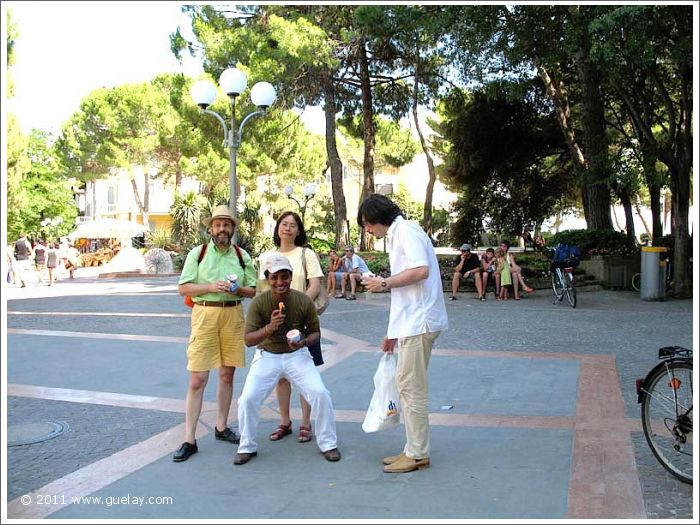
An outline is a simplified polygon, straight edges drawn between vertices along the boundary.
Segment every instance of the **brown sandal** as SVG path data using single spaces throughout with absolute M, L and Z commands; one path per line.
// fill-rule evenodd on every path
M 299 429 L 298 440 L 301 443 L 305 443 L 311 441 L 313 437 L 312 430 L 312 426 L 306 426 L 300 425 Z
M 291 422 L 287 425 L 280 424 L 270 435 L 269 438 L 271 441 L 275 441 L 279 440 L 288 435 L 292 433 L 292 424 Z

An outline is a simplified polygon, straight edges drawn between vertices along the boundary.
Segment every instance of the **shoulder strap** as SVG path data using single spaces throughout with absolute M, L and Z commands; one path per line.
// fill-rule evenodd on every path
M 302 264 L 304 275 L 304 282 L 306 283 L 308 279 L 307 278 L 306 260 L 305 255 L 306 251 L 306 247 L 303 247 L 302 252 Z
M 245 269 L 245 264 L 239 246 L 234 244 L 234 247 L 238 257 L 241 268 Z M 200 252 L 197 261 L 198 265 L 202 261 L 206 252 L 208 244 L 203 244 L 200 249 Z
M 199 265 L 203 259 L 207 249 L 208 244 L 203 244 L 200 249 L 200 252 L 197 260 L 197 264 Z
M 234 247 L 239 260 L 239 263 L 242 269 L 245 269 L 245 264 L 242 255 L 240 247 L 234 243 Z

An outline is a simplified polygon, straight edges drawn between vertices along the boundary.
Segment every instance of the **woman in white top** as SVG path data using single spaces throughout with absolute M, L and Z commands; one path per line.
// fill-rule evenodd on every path
M 314 300 L 321 290 L 321 280 L 323 272 L 315 252 L 310 248 L 305 248 L 307 238 L 303 223 L 298 214 L 287 210 L 278 217 L 273 236 L 273 240 L 277 248 L 275 252 L 280 253 L 288 258 L 293 269 L 291 288 L 305 293 L 310 299 Z M 270 440 L 276 441 L 292 433 L 292 425 L 290 415 L 291 385 L 287 379 L 283 378 L 277 383 L 276 392 L 280 409 L 280 424 L 270 435 Z M 303 443 L 311 441 L 313 436 L 310 418 L 311 414 L 311 408 L 308 402 L 300 394 L 300 400 L 302 411 L 302 419 L 299 429 L 298 441 Z M 320 343 L 308 347 L 317 367 L 323 363 Z M 263 292 L 270 288 L 262 272 L 259 276 L 257 291 Z M 264 268 L 264 260 L 270 252 L 261 254 L 259 268 Z M 308 280 L 308 288 L 304 276 L 305 272 Z

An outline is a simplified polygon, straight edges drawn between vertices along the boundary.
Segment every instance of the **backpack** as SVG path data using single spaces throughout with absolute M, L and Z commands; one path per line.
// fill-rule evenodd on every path
M 555 248 L 553 260 L 555 264 L 562 266 L 578 266 L 581 255 L 580 250 L 577 245 L 572 245 L 561 243 Z
M 199 265 L 204 257 L 207 249 L 208 244 L 204 243 L 200 248 L 199 255 L 197 259 L 197 265 Z M 245 269 L 245 264 L 242 256 L 241 251 L 238 245 L 234 244 L 234 246 L 241 268 Z M 192 309 L 195 304 L 191 296 L 188 295 L 184 297 L 184 304 Z

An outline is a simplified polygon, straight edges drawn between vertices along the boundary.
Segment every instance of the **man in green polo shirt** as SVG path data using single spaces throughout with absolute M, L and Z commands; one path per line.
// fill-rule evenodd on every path
M 231 243 L 234 231 L 239 223 L 226 206 L 218 206 L 213 210 L 212 217 L 203 221 L 211 236 L 210 242 L 204 246 L 197 246 L 189 252 L 178 283 L 178 293 L 183 296 L 192 296 L 194 303 L 191 320 L 191 332 L 187 352 L 190 379 L 186 399 L 185 430 L 185 441 L 172 457 L 175 462 L 185 461 L 198 450 L 195 433 L 202 406 L 204 392 L 211 369 L 218 368 L 217 403 L 218 407 L 215 434 L 216 439 L 238 444 L 240 437 L 227 426 L 233 391 L 233 377 L 235 368 L 245 366 L 244 330 L 245 326 L 242 298 L 254 298 L 257 273 L 252 260 L 248 253 Z M 232 280 L 234 274 L 238 279 Z

